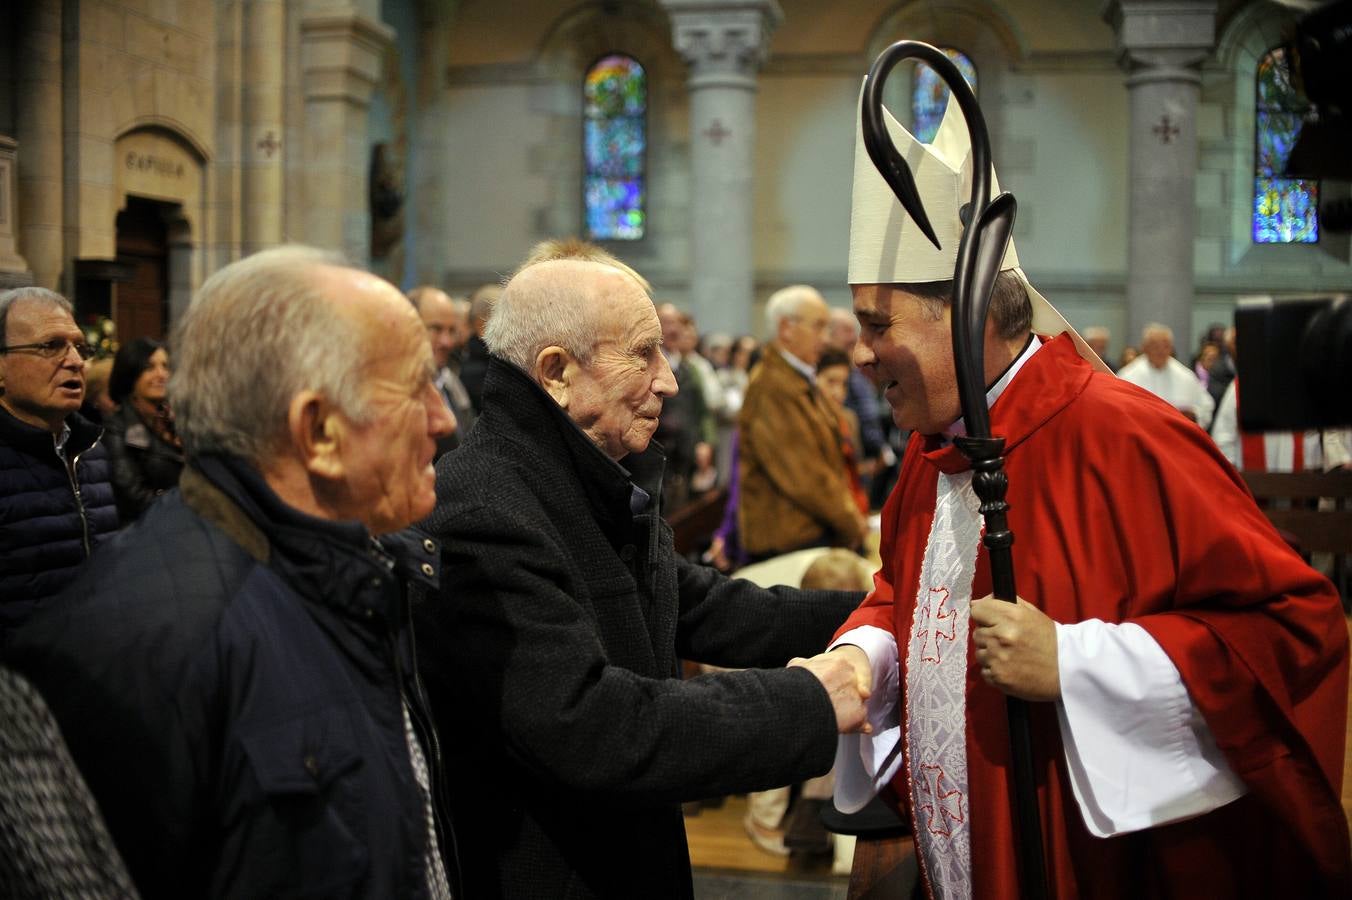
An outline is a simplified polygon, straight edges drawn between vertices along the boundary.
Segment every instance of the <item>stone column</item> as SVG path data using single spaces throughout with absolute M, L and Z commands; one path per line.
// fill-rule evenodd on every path
M 305 240 L 313 245 L 342 251 L 353 264 L 364 266 L 369 262 L 369 209 L 367 179 L 370 156 L 367 115 L 372 92 L 381 75 L 383 55 L 392 46 L 394 31 L 374 18 L 375 10 L 365 12 L 349 8 L 319 7 L 305 14 L 300 24 L 302 72 L 305 98 L 304 155 L 306 162 L 306 197 L 303 217 Z
M 250 0 L 244 8 L 242 68 L 242 97 L 241 208 L 242 248 L 246 255 L 282 242 L 283 176 L 283 68 L 286 44 L 284 6 L 282 0 Z
M 784 18 L 774 0 L 660 0 L 672 20 L 674 45 L 689 65 L 691 168 L 691 307 L 703 331 L 750 332 L 754 294 L 752 228 L 752 183 L 754 146 L 756 71 L 766 57 L 769 34 Z
M 1109 0 L 1103 16 L 1115 29 L 1121 66 L 1127 71 L 1130 111 L 1129 237 L 1127 282 L 1128 332 L 1122 341 L 1138 344 L 1143 326 L 1156 321 L 1172 327 L 1179 353 L 1187 353 L 1192 344 L 1191 317 L 1194 299 L 1195 181 L 1198 151 L 1196 121 L 1200 90 L 1200 65 L 1213 48 L 1216 7 L 1214 0 Z
M 37 285 L 58 291 L 64 263 L 63 212 L 64 201 L 63 172 L 62 3 L 40 3 L 31 8 L 22 37 L 24 51 L 14 60 L 16 88 L 15 137 L 22 152 L 22 162 L 16 166 L 19 248 L 26 259 Z M 73 289 L 73 282 L 65 288 Z

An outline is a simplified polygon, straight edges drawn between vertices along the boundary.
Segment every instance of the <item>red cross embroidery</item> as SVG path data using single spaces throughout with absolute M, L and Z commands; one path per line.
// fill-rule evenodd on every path
M 947 587 L 929 588 L 929 599 L 922 609 L 917 624 L 917 633 L 922 636 L 921 660 L 937 664 L 941 662 L 940 638 L 951 643 L 955 640 L 956 614 L 950 609 L 946 611 L 945 606 L 950 598 Z
M 922 802 L 918 808 L 927 815 L 926 826 L 931 834 L 951 836 L 952 824 L 960 824 L 964 821 L 963 810 L 963 797 L 960 791 L 950 787 L 947 777 L 939 765 L 921 765 L 922 774 L 918 785 Z

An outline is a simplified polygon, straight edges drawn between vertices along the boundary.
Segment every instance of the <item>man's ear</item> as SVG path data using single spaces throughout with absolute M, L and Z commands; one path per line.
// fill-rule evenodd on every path
M 571 387 L 575 374 L 575 364 L 568 352 L 560 346 L 549 346 L 539 353 L 535 362 L 533 375 L 538 384 L 551 396 L 560 407 L 566 410 L 570 401 Z
M 342 480 L 346 475 L 341 456 L 342 443 L 346 436 L 346 422 L 335 407 L 317 392 L 307 390 L 296 394 L 289 405 L 287 425 L 293 448 L 307 472 L 328 480 Z

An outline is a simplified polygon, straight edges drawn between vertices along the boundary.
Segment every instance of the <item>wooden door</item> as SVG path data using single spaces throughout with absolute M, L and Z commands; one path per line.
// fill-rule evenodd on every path
M 116 217 L 118 262 L 133 266 L 131 279 L 117 284 L 114 314 L 119 342 L 125 343 L 142 336 L 164 340 L 167 328 L 168 290 L 168 244 L 165 214 L 172 205 L 129 196 L 126 208 Z

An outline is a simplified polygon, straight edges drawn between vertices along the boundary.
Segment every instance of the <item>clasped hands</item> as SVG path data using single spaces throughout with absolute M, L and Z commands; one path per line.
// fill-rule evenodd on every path
M 970 602 L 972 650 L 982 678 L 1003 693 L 1029 701 L 1053 701 L 1060 698 L 1060 688 L 1055 623 L 1039 609 L 1021 598 L 1011 603 L 988 596 Z M 867 655 L 857 646 L 845 644 L 811 658 L 795 658 L 787 665 L 809 669 L 827 691 L 834 709 L 839 733 L 873 733 L 867 718 L 866 702 L 872 693 L 872 668 Z
M 795 658 L 788 663 L 788 667 L 801 667 L 810 671 L 826 689 L 835 712 L 839 734 L 859 733 L 872 734 L 872 726 L 868 723 L 866 702 L 872 693 L 872 669 L 867 655 L 859 647 L 846 644 L 811 658 Z

